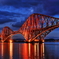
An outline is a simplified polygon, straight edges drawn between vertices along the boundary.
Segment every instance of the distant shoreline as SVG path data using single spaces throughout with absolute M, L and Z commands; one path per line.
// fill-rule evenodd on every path
M 44 39 L 44 42 L 59 42 L 59 39 Z M 15 39 L 17 40 L 13 40 L 13 42 L 20 42 L 29 43 L 24 41 L 24 40 Z M 6 41 L 4 42 L 8 42 L 10 41 Z M 34 41 L 33 41 L 34 43 L 36 42 Z M 1 38 L 0 41 L 1 43 Z M 39 41 L 38 40 L 38 42 L 39 42 Z
M 45 42 L 59 42 L 59 39 L 45 39 Z

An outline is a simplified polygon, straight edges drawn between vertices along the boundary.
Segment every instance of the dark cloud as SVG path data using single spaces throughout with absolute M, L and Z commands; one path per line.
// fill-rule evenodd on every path
M 14 17 L 22 15 L 23 14 L 11 12 L 5 11 L 0 11 L 0 15 L 9 16 L 13 16 Z
M 14 22 L 15 21 L 10 19 L 4 18 L 6 19 L 0 19 L 0 24 L 2 24 L 10 22 Z
M 38 1 L 34 0 L 1 0 L 0 3 L 2 5 L 4 5 L 13 6 L 17 8 L 22 7 L 29 7 L 36 6 L 41 2 L 37 0 Z
M 20 28 L 23 24 L 25 21 L 20 21 L 22 22 L 17 22 L 14 24 L 11 25 L 14 27 Z
M 0 11 L 0 24 L 2 24 L 10 22 L 16 22 L 18 20 L 15 18 L 20 18 L 21 16 L 25 16 L 19 13 L 10 12 L 6 11 Z
M 0 30 L 2 29 L 4 28 L 0 28 Z
M 57 14 L 59 14 L 59 0 L 1 0 L 0 3 L 1 5 L 12 6 L 16 8 L 21 8 L 19 7 L 26 8 L 33 7 L 34 9 L 34 13 L 40 13 L 48 15 L 53 16 Z M 12 13 L 12 15 L 13 15 L 13 14 Z
M 43 3 L 44 7 L 44 11 L 45 10 L 48 12 L 45 14 L 52 16 L 57 15 L 55 14 L 59 14 L 59 0 L 46 0 L 48 1 Z

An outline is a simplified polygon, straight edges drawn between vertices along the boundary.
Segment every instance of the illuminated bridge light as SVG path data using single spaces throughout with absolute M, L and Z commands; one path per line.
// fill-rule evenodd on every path
M 8 40 L 10 41 L 10 43 L 14 42 L 11 40 L 13 39 Z

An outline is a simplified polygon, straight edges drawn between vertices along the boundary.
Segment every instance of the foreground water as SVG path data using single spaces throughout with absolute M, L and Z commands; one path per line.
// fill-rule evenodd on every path
M 41 43 L 0 43 L 0 59 L 59 59 L 59 42 L 47 42 L 43 43 L 39 44 Z

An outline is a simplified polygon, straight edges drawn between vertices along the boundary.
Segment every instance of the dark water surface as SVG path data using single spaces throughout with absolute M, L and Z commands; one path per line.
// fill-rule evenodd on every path
M 0 43 L 0 59 L 59 59 L 59 42 L 46 42 L 41 44 L 39 43 Z

